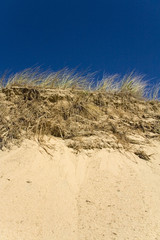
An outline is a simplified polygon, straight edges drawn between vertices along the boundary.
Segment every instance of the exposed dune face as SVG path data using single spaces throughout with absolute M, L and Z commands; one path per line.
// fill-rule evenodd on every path
M 134 96 L 131 92 L 115 92 L 63 89 L 49 89 L 37 87 L 12 86 L 0 88 L 0 226 L 0 240 L 111 240 L 160 240 L 160 234 L 160 113 L 160 101 L 152 101 Z
M 122 150 L 112 149 L 105 149 L 83 150 L 77 153 L 72 149 L 67 147 L 63 140 L 51 137 L 51 139 L 46 139 L 47 145 L 42 145 L 35 141 L 25 140 L 19 148 L 15 147 L 9 150 L 0 151 L 0 240 L 7 240 L 90 240 L 94 239 L 99 240 L 113 239 L 118 240 L 140 240 L 145 239 L 147 240 L 160 239 L 160 189 L 159 185 L 160 181 L 160 147 L 159 142 L 153 141 L 147 144 L 141 144 L 141 148 L 150 158 L 150 160 L 143 159 L 131 152 Z
M 145 143 L 152 139 L 160 139 L 160 101 L 150 101 L 146 99 L 141 99 L 128 93 L 122 93 L 76 90 L 43 89 L 22 87 L 13 87 L 11 88 L 4 88 L 0 89 L 0 149 L 8 146 L 10 142 L 15 143 L 21 142 L 21 139 L 32 138 L 36 135 L 40 138 L 44 135 L 58 137 L 66 140 L 68 146 L 77 150 L 81 149 L 110 148 L 129 149 L 135 143 L 139 143 L 139 139 Z

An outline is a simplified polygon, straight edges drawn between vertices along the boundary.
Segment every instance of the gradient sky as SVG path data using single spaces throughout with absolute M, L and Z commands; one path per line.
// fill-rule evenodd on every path
M 49 67 L 56 71 L 66 66 L 74 69 L 77 65 L 82 70 L 89 68 L 93 71 L 104 71 L 111 74 L 118 73 L 123 74 L 134 69 L 140 73 L 146 74 L 149 79 L 155 78 L 151 81 L 159 81 L 160 77 L 160 0 L 102 0 L 96 1 L 92 0 L 65 0 L 3 0 L 0 5 L 0 73 L 7 69 L 15 72 L 36 65 L 41 65 L 46 68 Z

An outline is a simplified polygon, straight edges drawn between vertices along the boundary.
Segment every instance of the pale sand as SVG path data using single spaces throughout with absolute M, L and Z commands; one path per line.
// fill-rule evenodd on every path
M 75 154 L 72 149 L 67 148 L 62 140 L 53 139 L 50 143 L 50 149 L 46 147 L 47 153 L 37 142 L 26 140 L 20 148 L 15 148 L 9 151 L 0 151 L 0 240 L 103 240 L 123 240 L 127 239 L 132 240 L 145 240 L 160 239 L 160 143 L 154 142 L 152 146 L 146 146 L 148 154 L 153 154 L 150 162 L 145 161 L 132 153 L 125 152 L 121 153 L 116 150 L 110 150 L 106 149 L 85 151 Z

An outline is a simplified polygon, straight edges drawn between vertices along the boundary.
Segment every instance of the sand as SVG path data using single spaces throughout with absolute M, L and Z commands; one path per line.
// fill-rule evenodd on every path
M 134 154 L 123 150 L 121 151 L 110 149 L 83 150 L 76 154 L 73 149 L 68 148 L 62 140 L 57 138 L 53 138 L 48 141 L 47 146 L 41 146 L 37 141 L 25 140 L 20 147 L 14 147 L 10 150 L 0 151 L 0 240 L 104 240 L 108 240 L 112 239 L 117 240 L 144 240 L 160 239 L 160 146 L 158 142 L 154 141 L 149 146 L 144 146 L 145 150 L 148 154 L 153 154 L 150 161 L 145 161 Z

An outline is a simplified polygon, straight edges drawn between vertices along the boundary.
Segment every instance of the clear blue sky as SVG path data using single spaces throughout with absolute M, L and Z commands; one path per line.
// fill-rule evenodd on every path
M 79 65 L 81 70 L 90 67 L 91 71 L 104 71 L 111 74 L 118 73 L 122 74 L 135 69 L 137 72 L 146 74 L 150 78 L 160 79 L 160 0 L 101 0 L 97 1 L 91 0 L 21 0 L 3 0 L 0 5 L 0 73 L 7 69 L 14 71 L 18 71 L 36 65 L 41 65 L 57 70 L 67 66 L 72 69 Z

